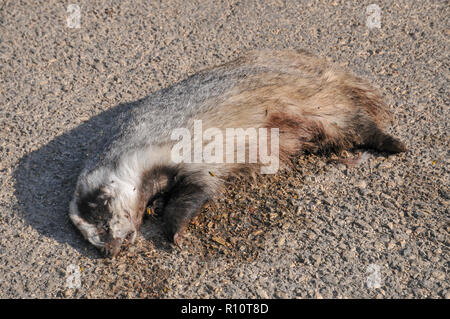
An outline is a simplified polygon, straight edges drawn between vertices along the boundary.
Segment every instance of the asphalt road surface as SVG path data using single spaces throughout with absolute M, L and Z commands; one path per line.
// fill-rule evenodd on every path
M 449 1 L 191 1 L 71 1 L 81 8 L 68 8 L 68 1 L 26 1 L 0 0 L 0 297 L 5 298 L 97 298 L 101 297 L 166 298 L 450 298 L 449 269 L 449 136 Z M 206 207 L 188 229 L 182 251 L 166 242 L 161 232 L 161 221 L 153 216 L 147 219 L 135 245 L 112 260 L 104 258 L 80 236 L 68 219 L 68 204 L 87 149 L 100 126 L 107 125 L 130 103 L 177 82 L 198 71 L 233 59 L 254 48 L 303 48 L 333 61 L 368 79 L 381 89 L 395 117 L 390 133 L 404 141 L 410 151 L 388 158 L 373 152 L 364 153 L 360 164 L 351 168 L 329 158 L 300 155 L 294 169 L 271 176 L 230 180 L 225 195 Z M 380 10 L 368 6 L 375 3 Z

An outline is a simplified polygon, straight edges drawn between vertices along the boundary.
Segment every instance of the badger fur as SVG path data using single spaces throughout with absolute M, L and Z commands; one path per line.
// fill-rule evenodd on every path
M 224 178 L 260 167 L 262 163 L 175 163 L 171 157 L 171 151 L 176 142 L 170 136 L 177 127 L 192 130 L 196 120 L 202 120 L 203 129 L 216 128 L 223 130 L 227 128 L 277 128 L 279 133 L 279 157 L 281 164 L 288 164 L 290 156 L 302 151 L 315 152 L 333 152 L 358 147 L 370 148 L 387 153 L 405 152 L 405 145 L 382 131 L 383 126 L 389 119 L 389 113 L 376 90 L 363 80 L 305 51 L 273 51 L 265 50 L 250 53 L 238 59 L 215 68 L 204 70 L 170 87 L 157 92 L 142 100 L 125 115 L 111 125 L 116 128 L 93 156 L 89 158 L 78 179 L 74 197 L 70 204 L 70 218 L 87 240 L 110 256 L 116 255 L 126 238 L 133 242 L 140 227 L 147 204 L 156 199 L 160 202 L 166 235 L 178 245 L 184 227 L 195 215 L 203 204 L 220 191 Z

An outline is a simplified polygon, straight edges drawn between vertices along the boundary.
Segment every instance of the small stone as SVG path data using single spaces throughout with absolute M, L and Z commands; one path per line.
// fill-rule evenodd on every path
M 423 227 L 419 227 L 415 229 L 415 234 L 418 235 L 424 232 L 425 230 L 425 228 Z
M 317 235 L 312 232 L 308 234 L 308 238 L 312 240 L 316 239 Z
M 94 68 L 101 73 L 105 72 L 104 71 L 104 68 L 102 63 L 101 62 L 97 62 L 96 64 L 95 62 Z
M 111 100 L 115 98 L 115 96 L 114 92 L 110 92 L 112 91 L 108 92 L 104 94 L 105 98 L 106 98 L 110 100 Z
M 258 296 L 262 298 L 263 299 L 269 299 L 269 297 L 265 290 L 261 289 L 263 288 L 258 288 L 257 291 Z
M 357 187 L 361 189 L 365 189 L 367 186 L 367 182 L 363 180 L 360 180 L 356 185 Z
M 392 163 L 390 162 L 385 161 L 381 163 L 380 163 L 378 167 L 378 169 L 383 169 L 392 168 Z
M 289 296 L 288 297 L 287 293 L 281 291 L 277 291 L 279 292 L 276 292 L 276 297 L 282 299 L 287 299 Z
M 321 260 L 321 256 L 316 254 L 312 256 L 312 258 L 314 261 L 314 265 L 317 266 L 320 264 Z
M 432 272 L 432 276 L 437 279 L 441 281 L 445 280 L 446 275 L 445 273 L 441 271 L 436 270 Z
M 257 230 L 253 232 L 253 235 L 256 236 L 263 234 L 263 230 Z
M 212 240 L 221 245 L 228 247 L 230 246 L 230 244 L 226 242 L 223 238 L 216 236 L 212 238 Z

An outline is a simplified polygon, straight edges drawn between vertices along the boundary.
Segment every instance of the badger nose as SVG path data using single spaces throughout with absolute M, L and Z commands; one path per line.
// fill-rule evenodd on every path
M 106 244 L 105 245 L 103 251 L 106 257 L 110 257 L 112 258 L 116 256 L 119 252 L 121 247 L 122 241 L 122 239 L 120 238 L 115 238 Z

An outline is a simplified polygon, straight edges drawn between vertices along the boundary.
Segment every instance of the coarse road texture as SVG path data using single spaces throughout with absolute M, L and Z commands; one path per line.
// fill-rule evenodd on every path
M 67 1 L 25 1 L 1 0 L 0 5 L 0 184 L 0 297 L 34 297 L 89 298 L 106 297 L 171 298 L 175 297 L 244 298 L 449 298 L 449 243 L 448 136 L 450 7 L 448 1 L 237 1 L 72 1 L 80 5 L 80 28 L 68 28 Z M 161 233 L 161 219 L 150 216 L 146 221 L 135 245 L 112 260 L 105 259 L 81 237 L 68 219 L 68 205 L 86 151 L 92 144 L 99 126 L 106 125 L 129 103 L 170 85 L 204 68 L 226 62 L 254 48 L 303 48 L 344 66 L 380 87 L 394 115 L 394 124 L 389 131 L 410 147 L 407 153 L 388 157 L 372 152 L 364 153 L 360 165 L 348 167 L 331 158 L 301 155 L 296 160 L 295 168 L 275 175 L 230 181 L 223 196 L 207 206 L 189 227 L 181 250 L 166 242 Z M 366 8 L 374 2 L 381 7 L 381 28 L 368 29 Z M 74 266 L 81 270 L 79 288 L 69 288 L 77 284 Z

